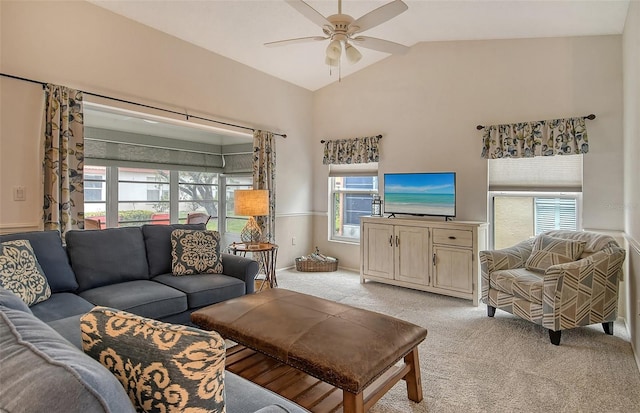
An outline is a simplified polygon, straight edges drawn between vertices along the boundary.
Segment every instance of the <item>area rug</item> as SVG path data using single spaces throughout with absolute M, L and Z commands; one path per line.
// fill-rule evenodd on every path
M 564 331 L 560 347 L 550 344 L 546 329 L 498 309 L 494 318 L 487 317 L 485 304 L 474 307 L 471 301 L 371 282 L 360 284 L 358 274 L 346 271 L 320 273 L 300 272 L 292 269 L 277 271 L 279 287 L 289 289 L 390 315 L 426 327 L 429 335 L 419 348 L 424 400 L 417 404 L 407 400 L 405 383 L 401 381 L 376 403 L 369 413 L 462 412 L 640 412 L 640 374 L 634 359 L 626 328 L 621 320 L 615 323 L 613 336 L 605 335 L 600 324 Z

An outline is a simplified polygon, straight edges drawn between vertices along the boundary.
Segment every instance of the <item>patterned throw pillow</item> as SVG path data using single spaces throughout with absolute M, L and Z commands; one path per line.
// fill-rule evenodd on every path
M 15 240 L 0 243 L 1 248 L 0 255 L 0 285 L 6 289 L 11 291 L 17 295 L 29 306 L 44 301 L 49 298 L 51 294 L 51 290 L 46 278 L 41 267 L 38 262 L 32 247 L 28 240 Z
M 556 238 L 541 234 L 535 239 L 532 252 L 525 264 L 525 268 L 532 271 L 545 272 L 549 267 L 553 265 L 571 262 L 575 261 L 579 258 L 583 251 L 585 246 L 585 242 L 566 239 Z
M 220 252 L 220 234 L 216 231 L 176 229 L 172 231 L 171 235 L 172 257 L 172 273 L 175 275 L 184 275 L 208 273 L 215 273 L 219 274 L 223 272 L 222 259 Z
M 175 325 L 145 318 L 122 311 L 104 307 L 96 307 L 81 318 L 81 330 L 84 351 L 112 372 L 121 383 L 138 412 L 213 412 L 222 413 L 226 412 L 224 394 L 225 342 L 216 331 L 205 331 L 182 325 Z

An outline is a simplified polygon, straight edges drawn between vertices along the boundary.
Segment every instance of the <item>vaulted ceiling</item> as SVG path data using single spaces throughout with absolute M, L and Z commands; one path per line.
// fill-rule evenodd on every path
M 321 28 L 305 17 L 283 0 L 146 0 L 89 0 L 94 4 L 271 75 L 313 91 L 338 80 L 337 69 L 332 70 L 324 63 L 327 41 L 294 44 L 278 47 L 265 47 L 263 43 L 292 38 L 323 35 Z M 361 34 L 385 39 L 411 47 L 419 42 L 442 41 L 601 35 L 623 33 L 629 0 L 470 0 L 404 0 L 409 9 L 390 20 Z M 343 60 L 340 74 L 344 77 L 390 56 L 386 53 L 360 48 L 363 58 L 357 63 L 352 65 Z M 391 0 L 343 0 L 342 12 L 357 18 L 389 2 Z M 308 4 L 325 17 L 338 12 L 338 0 L 308 0 Z

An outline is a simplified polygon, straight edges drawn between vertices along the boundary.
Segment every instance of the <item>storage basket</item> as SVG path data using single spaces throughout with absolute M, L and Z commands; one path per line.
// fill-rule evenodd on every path
M 338 266 L 338 259 L 335 259 L 335 261 L 318 261 L 309 259 L 305 260 L 299 258 L 295 258 L 296 268 L 297 271 L 306 272 L 327 272 L 336 271 Z

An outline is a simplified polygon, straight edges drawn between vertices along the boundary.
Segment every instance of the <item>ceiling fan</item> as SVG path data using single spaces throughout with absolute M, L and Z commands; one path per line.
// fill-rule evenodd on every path
M 342 0 L 338 0 L 338 13 L 325 17 L 308 4 L 302 0 L 286 0 L 287 3 L 308 19 L 322 28 L 324 36 L 314 36 L 290 39 L 265 43 L 265 46 L 279 46 L 297 43 L 331 40 L 326 50 L 326 57 L 325 62 L 330 66 L 339 67 L 343 46 L 347 60 L 351 63 L 356 63 L 362 58 L 362 54 L 355 48 L 354 44 L 366 48 L 392 54 L 405 53 L 409 48 L 401 44 L 373 37 L 357 35 L 361 32 L 368 30 L 389 20 L 407 10 L 408 6 L 401 0 L 394 0 L 368 13 L 357 19 L 342 13 Z

